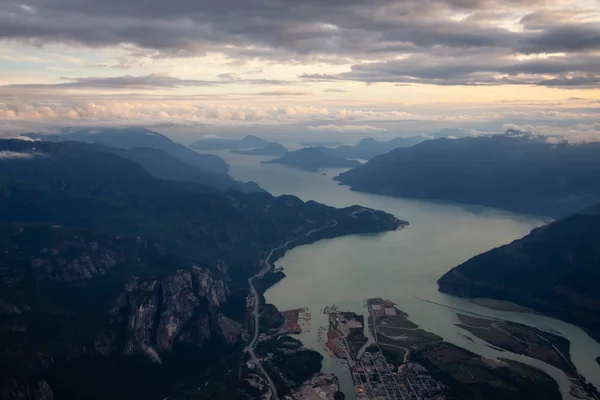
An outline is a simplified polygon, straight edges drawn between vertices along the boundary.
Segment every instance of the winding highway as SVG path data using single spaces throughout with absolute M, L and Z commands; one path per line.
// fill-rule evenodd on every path
M 249 278 L 248 282 L 251 290 L 251 294 L 254 299 L 253 304 L 254 330 L 252 338 L 246 349 L 259 372 L 264 376 L 269 387 L 273 400 L 279 400 L 276 388 L 271 378 L 263 367 L 261 362 L 255 353 L 255 349 L 259 334 L 259 310 L 260 306 L 259 301 L 259 297 L 253 282 L 256 277 L 262 278 L 265 274 L 271 270 L 271 258 L 276 251 L 286 248 L 291 244 L 307 237 L 316 232 L 327 228 L 331 228 L 337 226 L 337 221 L 331 220 L 323 226 L 312 230 L 308 232 L 301 238 L 290 240 L 279 246 L 271 250 L 265 259 L 263 268 L 255 275 Z

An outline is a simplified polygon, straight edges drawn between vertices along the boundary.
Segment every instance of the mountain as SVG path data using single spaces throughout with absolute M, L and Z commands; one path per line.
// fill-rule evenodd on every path
M 246 298 L 249 292 L 248 278 L 260 271 L 267 253 L 287 242 L 307 243 L 326 237 L 396 229 L 400 222 L 391 215 L 358 207 L 337 209 L 291 196 L 275 197 L 263 192 L 245 194 L 235 191 L 222 191 L 195 183 L 157 179 L 137 163 L 97 146 L 71 142 L 38 142 L 0 139 L 0 343 L 0 399 L 161 399 L 172 396 L 197 396 L 201 398 L 248 398 L 243 389 L 245 376 L 237 376 L 246 359 L 242 352 L 254 319 L 246 316 Z
M 438 282 L 440 291 L 462 297 L 480 297 L 507 300 L 517 303 L 553 317 L 579 325 L 589 331 L 596 339 L 600 338 L 600 295 L 597 284 L 600 279 L 600 204 L 593 207 L 534 230 L 523 238 L 474 257 L 445 274 Z
M 252 135 L 248 135 L 242 139 L 204 139 L 198 140 L 190 144 L 189 147 L 196 150 L 234 150 L 256 148 L 267 146 L 266 145 L 270 143 L 258 137 Z
M 329 147 L 333 147 L 342 145 L 345 142 L 335 141 L 304 141 L 302 142 L 298 142 L 301 146 L 306 147 L 320 147 L 324 146 Z
M 287 153 L 281 157 L 270 161 L 264 161 L 263 163 L 268 164 L 273 163 L 282 164 L 299 168 L 309 171 L 316 171 L 320 168 L 348 168 L 360 165 L 360 162 L 354 160 L 350 160 L 338 157 L 329 153 L 328 149 L 321 147 L 310 147 Z
M 406 138 L 398 137 L 389 141 L 382 142 L 372 138 L 366 138 L 360 141 L 357 145 L 353 146 L 343 145 L 329 150 L 331 154 L 344 158 L 355 159 L 361 159 L 368 160 L 378 155 L 384 154 L 400 147 L 409 147 L 424 141 L 428 138 L 421 136 L 416 136 Z
M 221 190 L 233 189 L 244 193 L 262 191 L 262 190 L 255 182 L 240 182 L 233 179 L 227 174 L 206 171 L 188 164 L 160 149 L 143 147 L 137 147 L 129 149 L 125 149 L 81 143 L 82 146 L 88 146 L 88 150 L 97 151 L 103 151 L 115 154 L 126 159 L 133 161 L 141 166 L 153 176 L 162 179 L 177 181 L 184 181 L 197 183 L 202 185 L 211 186 Z M 78 142 L 71 142 L 75 145 Z
M 30 133 L 23 135 L 42 140 L 64 141 L 68 140 L 96 144 L 101 144 L 106 146 L 127 149 L 142 147 L 158 149 L 162 150 L 171 155 L 192 166 L 209 172 L 227 174 L 229 167 L 225 161 L 215 155 L 207 154 L 200 154 L 181 144 L 173 142 L 171 139 L 164 135 L 144 128 L 87 128 L 83 129 L 67 128 L 62 130 L 60 134 L 42 134 Z
M 585 143 L 571 145 L 567 143 L 550 144 L 545 139 L 523 134 L 508 134 L 485 137 L 467 137 L 459 139 L 441 139 L 429 140 L 408 148 L 399 148 L 389 153 L 376 157 L 365 164 L 341 174 L 334 179 L 350 186 L 355 190 L 394 196 L 434 199 L 496 207 L 518 212 L 552 216 L 564 216 L 591 205 L 600 200 L 600 143 Z
M 283 146 L 277 143 L 270 143 L 263 147 L 247 150 L 232 150 L 231 153 L 238 154 L 246 155 L 267 156 L 281 156 L 287 153 L 287 149 Z

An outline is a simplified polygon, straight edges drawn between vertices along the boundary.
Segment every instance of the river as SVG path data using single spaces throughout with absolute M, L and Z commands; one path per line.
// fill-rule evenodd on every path
M 409 221 L 410 226 L 400 231 L 373 235 L 357 235 L 322 241 L 293 249 L 275 264 L 284 268 L 287 278 L 265 292 L 266 300 L 282 310 L 307 306 L 312 314 L 312 330 L 299 336 L 306 346 L 324 354 L 323 372 L 335 372 L 340 377 L 342 388 L 348 399 L 355 399 L 349 374 L 345 372 L 330 358 L 317 341 L 317 328 L 328 323 L 321 311 L 327 304 L 336 304 L 343 310 L 367 313 L 363 306 L 363 300 L 372 297 L 383 297 L 392 300 L 419 326 L 442 337 L 447 341 L 489 358 L 502 357 L 517 360 L 542 369 L 558 382 L 564 398 L 571 398 L 569 382 L 563 372 L 542 362 L 516 354 L 494 350 L 468 332 L 456 327 L 458 310 L 509 320 L 559 334 L 571 341 L 571 359 L 588 381 L 600 386 L 600 367 L 594 359 L 600 355 L 600 345 L 578 327 L 555 319 L 528 313 L 498 311 L 438 292 L 436 280 L 448 270 L 475 255 L 524 236 L 533 228 L 548 222 L 547 218 L 530 215 L 522 215 L 484 207 L 381 196 L 350 191 L 347 187 L 338 185 L 332 178 L 344 170 L 323 170 L 325 174 L 308 172 L 280 165 L 259 163 L 270 158 L 236 155 L 225 152 L 214 152 L 231 164 L 231 175 L 238 180 L 254 181 L 274 195 L 291 194 L 306 200 L 313 200 L 337 207 L 342 207 L 357 204 L 388 212 L 401 219 Z M 465 339 L 465 333 L 475 341 Z

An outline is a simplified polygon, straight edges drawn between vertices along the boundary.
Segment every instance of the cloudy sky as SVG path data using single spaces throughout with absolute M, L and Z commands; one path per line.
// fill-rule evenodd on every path
M 564 133 L 577 140 L 600 137 L 600 0 L 161 0 L 1 0 L 0 5 L 0 132 L 27 129 L 35 126 L 140 124 L 196 134 L 238 134 L 244 132 L 284 132 L 328 136 L 378 136 L 421 133 L 443 128 L 459 128 L 481 132 L 501 130 L 510 123 L 532 130 Z

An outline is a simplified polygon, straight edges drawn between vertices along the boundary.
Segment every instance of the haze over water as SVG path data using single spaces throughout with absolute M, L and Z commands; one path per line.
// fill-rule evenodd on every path
M 489 347 L 484 342 L 455 326 L 458 310 L 515 321 L 545 330 L 558 332 L 571 341 L 571 357 L 578 370 L 591 382 L 600 386 L 600 368 L 594 358 L 600 355 L 600 345 L 576 326 L 544 316 L 494 310 L 477 305 L 469 301 L 442 294 L 437 289 L 437 279 L 450 269 L 475 255 L 524 236 L 532 229 L 546 223 L 550 219 L 529 215 L 521 215 L 484 207 L 388 197 L 350 191 L 347 187 L 338 185 L 332 178 L 343 170 L 323 170 L 326 174 L 306 172 L 280 165 L 264 165 L 259 162 L 268 158 L 241 156 L 223 152 L 218 152 L 231 166 L 231 173 L 234 178 L 245 181 L 253 180 L 274 195 L 293 194 L 304 200 L 313 200 L 337 207 L 342 207 L 357 204 L 389 212 L 401 219 L 409 221 L 410 226 L 400 231 L 373 235 L 357 235 L 322 241 L 290 251 L 276 263 L 283 268 L 288 277 L 267 291 L 266 300 L 283 310 L 308 306 L 313 318 L 311 331 L 299 336 L 306 346 L 321 352 L 325 356 L 323 371 L 336 373 L 341 379 L 342 388 L 348 398 L 355 398 L 349 375 L 343 371 L 330 359 L 317 341 L 317 328 L 328 323 L 321 311 L 326 305 L 335 303 L 340 309 L 365 313 L 362 300 L 372 297 L 384 297 L 396 302 L 399 308 L 408 313 L 410 319 L 424 329 L 436 333 L 448 341 L 489 358 L 502 357 L 517 360 L 542 369 L 558 381 L 564 398 L 570 398 L 568 381 L 562 371 L 536 360 L 507 352 L 500 352 Z M 467 340 L 463 335 L 469 335 L 474 341 Z

